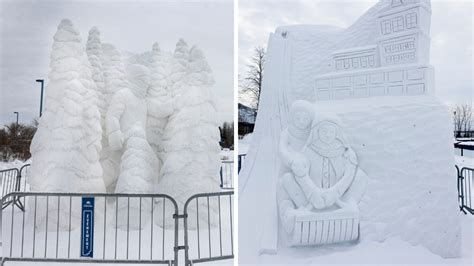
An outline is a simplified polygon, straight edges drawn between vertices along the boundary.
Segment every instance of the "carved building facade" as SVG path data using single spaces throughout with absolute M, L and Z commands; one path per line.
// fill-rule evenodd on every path
M 377 35 L 374 45 L 334 51 L 332 55 L 334 67 L 334 71 L 317 77 L 315 83 L 315 97 L 317 101 L 378 96 L 412 95 L 429 94 L 434 92 L 433 71 L 429 63 L 430 39 L 429 35 L 431 10 L 430 1 L 420 0 L 393 0 L 390 5 L 379 13 L 376 20 L 377 26 Z

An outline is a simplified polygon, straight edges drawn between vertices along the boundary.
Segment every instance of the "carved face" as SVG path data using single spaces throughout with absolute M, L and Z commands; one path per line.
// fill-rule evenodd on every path
M 301 110 L 295 113 L 293 117 L 295 127 L 302 130 L 305 129 L 306 129 L 310 126 L 312 119 L 311 113 Z
M 335 126 L 336 125 L 329 124 L 325 124 L 320 128 L 318 132 L 319 138 L 322 142 L 327 143 L 331 143 L 335 140 L 336 136 L 336 132 L 337 130 Z

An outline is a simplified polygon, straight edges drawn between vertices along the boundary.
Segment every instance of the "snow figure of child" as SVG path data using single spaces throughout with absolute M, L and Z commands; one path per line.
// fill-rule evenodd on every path
M 280 137 L 279 152 L 283 167 L 281 177 L 278 182 L 277 191 L 278 208 L 282 223 L 286 231 L 290 232 L 294 225 L 294 218 L 295 204 L 285 188 L 289 188 L 293 184 L 286 184 L 288 179 L 293 180 L 293 172 L 302 172 L 304 174 L 309 168 L 309 161 L 303 156 L 302 151 L 311 133 L 311 126 L 314 114 L 314 109 L 310 102 L 303 100 L 296 100 L 290 107 L 290 121 L 288 128 L 283 131 Z M 306 205 L 306 200 L 302 192 L 300 196 L 293 196 L 300 205 Z
M 325 119 L 314 123 L 307 143 L 300 154 L 296 154 L 291 166 L 292 172 L 284 175 L 280 184 L 291 200 L 294 208 L 289 210 L 290 215 L 281 216 L 282 222 L 286 231 L 290 233 L 295 227 L 302 228 L 312 223 L 328 223 L 327 228 L 322 228 L 312 233 L 295 230 L 292 241 L 294 245 L 304 245 L 333 243 L 353 240 L 358 237 L 359 210 L 358 205 L 367 185 L 368 180 L 367 176 L 358 166 L 356 154 L 350 147 L 336 119 Z M 317 238 L 325 234 L 331 234 L 334 238 Z M 345 234 L 342 233 L 341 228 L 345 228 Z M 302 242 L 303 238 L 308 241 Z
M 130 81 L 130 89 L 123 89 L 114 94 L 106 117 L 108 138 L 111 149 L 121 152 L 120 171 L 115 189 L 115 193 L 152 193 L 158 174 L 158 160 L 147 140 L 145 130 L 147 110 L 146 99 L 146 93 L 149 83 L 148 69 L 140 65 L 131 65 L 127 67 L 128 78 Z M 139 216 L 141 211 L 141 219 L 145 221 L 151 210 L 151 200 L 145 200 L 140 203 L 138 198 L 136 199 L 131 198 L 130 201 L 127 199 L 120 199 L 118 203 L 118 215 L 125 218 L 127 213 L 134 218 L 129 221 L 125 219 L 118 219 L 118 227 L 141 228 L 144 224 L 139 225 Z

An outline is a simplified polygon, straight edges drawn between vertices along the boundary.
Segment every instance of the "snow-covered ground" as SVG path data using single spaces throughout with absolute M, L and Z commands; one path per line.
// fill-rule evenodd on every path
M 456 164 L 460 169 L 463 167 L 465 167 L 474 168 L 474 157 L 462 156 L 455 156 L 455 160 Z
M 23 165 L 30 163 L 30 161 L 24 161 L 18 160 L 14 160 L 9 162 L 4 162 L 0 161 L 0 170 L 3 170 L 12 168 L 16 168 L 20 169 Z
M 226 149 L 221 149 L 220 155 L 220 159 L 223 160 L 228 161 L 232 161 L 233 159 L 234 154 L 234 150 Z
M 468 150 L 464 149 L 463 152 L 463 157 L 467 157 L 474 158 L 474 150 Z M 463 145 L 474 146 L 474 141 L 466 141 L 464 142 L 455 142 Z M 462 155 L 461 154 L 461 149 L 455 148 L 455 154 L 458 156 Z
M 474 248 L 473 244 L 474 234 L 474 216 L 470 215 L 464 215 L 460 213 L 462 224 L 462 258 L 452 259 L 444 259 L 421 246 L 413 246 L 407 242 L 397 238 L 390 238 L 383 242 L 378 242 L 370 240 L 364 240 L 356 245 L 352 244 L 348 244 L 337 246 L 328 246 L 323 248 L 317 249 L 313 247 L 303 248 L 280 249 L 277 255 L 261 255 L 258 259 L 258 263 L 269 265 L 371 265 L 428 265 L 473 266 L 473 252 Z M 256 261 L 251 263 L 257 263 Z
M 239 139 L 238 146 L 238 153 L 239 155 L 243 154 L 247 154 L 248 148 L 249 150 L 249 145 L 251 144 L 252 138 L 252 133 L 246 135 L 241 139 Z

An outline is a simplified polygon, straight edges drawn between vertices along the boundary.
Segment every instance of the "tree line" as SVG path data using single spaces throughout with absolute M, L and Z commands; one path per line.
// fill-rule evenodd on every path
M 4 128 L 0 129 L 0 161 L 7 161 L 15 159 L 23 160 L 27 160 L 31 156 L 29 147 L 30 147 L 32 139 L 37 129 L 38 123 L 36 119 L 30 124 L 17 123 L 13 122 L 4 126 Z

